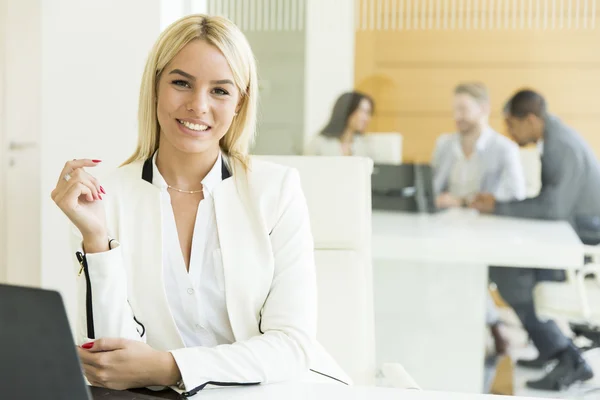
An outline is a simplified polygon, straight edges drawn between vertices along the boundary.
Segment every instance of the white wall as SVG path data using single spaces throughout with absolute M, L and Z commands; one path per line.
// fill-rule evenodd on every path
M 343 92 L 352 90 L 354 86 L 354 60 L 355 32 L 354 27 L 355 1 L 345 0 L 306 0 L 306 24 L 305 91 L 304 138 L 306 143 L 323 128 L 330 116 L 333 105 L 338 96 Z
M 73 317 L 75 298 L 73 255 L 70 251 L 66 219 L 48 197 L 66 160 L 86 157 L 103 159 L 102 165 L 95 173 L 100 175 L 115 167 L 133 152 L 137 137 L 137 103 L 142 72 L 148 53 L 159 33 L 160 23 L 160 0 L 110 0 L 96 1 L 64 0 L 43 1 L 42 16 L 42 54 L 43 64 L 41 94 L 42 101 L 41 182 L 42 286 L 60 290 L 68 304 L 69 314 Z
M 162 31 L 169 26 L 169 25 L 185 15 L 192 14 L 206 14 L 208 10 L 208 0 L 160 0 L 160 30 Z M 214 1 L 223 1 L 221 0 L 211 0 Z

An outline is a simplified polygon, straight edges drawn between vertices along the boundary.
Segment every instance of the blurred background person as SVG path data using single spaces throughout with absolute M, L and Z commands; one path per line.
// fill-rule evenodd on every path
M 545 99 L 537 92 L 530 90 L 520 90 L 508 102 L 506 122 L 509 133 L 520 146 L 537 144 L 542 156 L 542 189 L 537 197 L 520 201 L 502 201 L 490 193 L 478 194 L 472 206 L 482 212 L 514 217 L 569 221 L 583 242 L 592 245 L 600 244 L 600 166 L 592 150 L 579 134 L 556 117 L 548 113 Z M 593 378 L 593 372 L 581 355 L 579 350 L 561 331 L 553 320 L 541 322 L 536 314 L 532 290 L 538 282 L 546 280 L 565 280 L 565 271 L 519 268 L 491 267 L 489 276 L 496 284 L 502 297 L 512 306 L 539 352 L 539 358 L 532 360 L 519 360 L 518 365 L 541 368 L 550 360 L 559 361 L 541 380 L 526 382 L 530 388 L 548 390 L 560 390 L 576 382 Z
M 490 102 L 488 90 L 482 83 L 462 83 L 454 89 L 453 110 L 457 131 L 456 133 L 442 135 L 437 141 L 433 157 L 434 179 L 434 186 L 437 196 L 436 203 L 439 208 L 444 208 L 466 206 L 478 192 L 494 193 L 497 198 L 505 200 L 519 200 L 525 198 L 525 181 L 518 148 L 516 144 L 491 128 L 488 123 L 490 111 Z
M 478 192 L 489 191 L 506 200 L 521 199 L 525 197 L 525 182 L 517 145 L 490 127 L 488 123 L 490 108 L 489 92 L 484 84 L 476 82 L 460 83 L 454 90 L 453 111 L 457 132 L 443 135 L 438 139 L 433 157 L 434 183 L 437 196 L 436 203 L 439 208 L 446 208 L 466 206 Z M 488 298 L 486 306 L 486 322 L 494 339 L 496 354 L 506 353 L 508 343 L 502 331 L 499 316 L 492 299 Z
M 312 140 L 306 150 L 306 155 L 336 156 L 369 156 L 369 152 L 367 146 L 362 137 L 366 130 L 374 111 L 374 102 L 371 97 L 363 93 L 357 91 L 353 91 L 342 94 L 335 103 L 330 120 L 320 133 Z

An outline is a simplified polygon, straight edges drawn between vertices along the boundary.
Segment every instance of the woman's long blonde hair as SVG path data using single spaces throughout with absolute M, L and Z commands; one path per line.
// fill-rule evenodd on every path
M 135 161 L 149 159 L 158 148 L 160 128 L 157 116 L 157 96 L 158 82 L 164 69 L 185 45 L 194 40 L 204 40 L 219 49 L 226 59 L 233 73 L 235 83 L 240 93 L 240 100 L 238 112 L 225 136 L 220 141 L 221 150 L 228 156 L 246 168 L 248 164 L 248 152 L 255 136 L 258 95 L 256 61 L 247 39 L 234 23 L 224 17 L 199 15 L 187 16 L 173 23 L 163 31 L 154 46 L 147 60 L 142 79 L 140 92 L 138 116 L 138 143 L 135 152 L 122 165 L 126 165 Z

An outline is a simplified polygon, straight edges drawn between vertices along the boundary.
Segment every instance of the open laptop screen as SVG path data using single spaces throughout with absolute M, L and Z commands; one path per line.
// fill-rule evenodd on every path
M 0 397 L 8 399 L 61 399 L 86 400 L 91 398 L 84 380 L 62 299 L 58 292 L 32 288 L 4 285 L 0 285 Z

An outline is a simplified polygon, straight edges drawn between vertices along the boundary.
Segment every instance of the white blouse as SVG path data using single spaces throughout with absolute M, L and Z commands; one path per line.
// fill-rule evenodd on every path
M 163 276 L 166 295 L 172 316 L 186 347 L 202 346 L 213 347 L 222 344 L 231 344 L 235 340 L 227 312 L 224 287 L 224 274 L 214 209 L 213 192 L 222 181 L 221 170 L 221 155 L 220 153 L 213 167 L 202 181 L 204 199 L 200 201 L 197 212 L 192 241 L 189 273 L 186 269 L 181 249 L 170 196 L 167 188 L 167 184 L 156 166 L 156 154 L 153 160 L 153 184 L 161 189 L 161 198 L 163 261 Z

